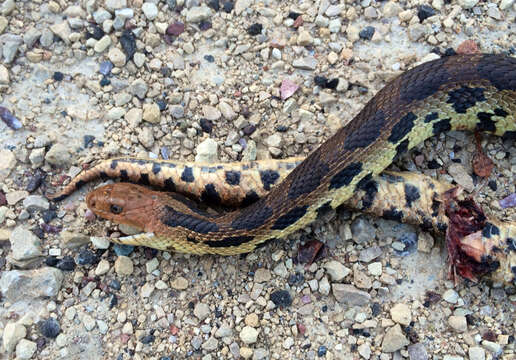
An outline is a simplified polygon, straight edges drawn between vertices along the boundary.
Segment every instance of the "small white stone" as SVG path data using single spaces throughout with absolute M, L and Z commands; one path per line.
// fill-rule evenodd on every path
M 149 2 L 145 2 L 142 6 L 142 10 L 146 18 L 151 21 L 155 19 L 157 17 L 158 13 L 158 9 L 156 5 L 156 4 Z
M 98 276 L 105 274 L 109 271 L 110 265 L 108 261 L 104 259 L 102 259 L 98 264 L 95 270 L 95 275 L 99 275 Z
M 21 339 L 16 347 L 16 359 L 23 360 L 27 360 L 31 358 L 34 354 L 35 353 L 37 348 L 37 344 L 35 342 L 27 340 L 28 339 Z
M 104 35 L 103 37 L 96 42 L 94 48 L 95 52 L 100 53 L 106 50 L 111 44 L 111 39 L 109 35 Z
M 382 273 L 382 263 L 380 262 L 375 262 L 368 265 L 368 271 L 370 275 L 376 276 L 380 276 Z
M 254 328 L 249 326 L 245 326 L 241 331 L 239 335 L 241 340 L 246 344 L 251 344 L 256 343 L 259 332 Z

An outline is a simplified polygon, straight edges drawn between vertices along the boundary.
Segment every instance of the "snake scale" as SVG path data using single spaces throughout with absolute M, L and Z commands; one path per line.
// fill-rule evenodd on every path
M 272 239 L 280 239 L 314 221 L 319 213 L 328 208 L 335 208 L 351 197 L 357 189 L 384 170 L 396 158 L 429 137 L 451 130 L 486 131 L 506 139 L 516 139 L 516 59 L 503 55 L 478 54 L 450 56 L 424 63 L 405 72 L 390 82 L 372 98 L 352 121 L 338 131 L 305 159 L 282 181 L 271 189 L 270 193 L 249 206 L 222 215 L 209 215 L 184 198 L 153 191 L 131 184 L 106 185 L 87 195 L 87 205 L 99 216 L 142 229 L 145 233 L 130 237 L 130 243 L 166 250 L 198 254 L 213 254 L 230 255 L 248 252 Z M 160 169 L 153 166 L 148 172 L 159 173 Z M 114 171 L 119 164 L 113 160 L 110 165 Z M 83 182 L 79 179 L 73 186 L 78 187 Z M 140 182 L 146 183 L 142 173 Z M 193 175 L 184 171 L 183 176 Z

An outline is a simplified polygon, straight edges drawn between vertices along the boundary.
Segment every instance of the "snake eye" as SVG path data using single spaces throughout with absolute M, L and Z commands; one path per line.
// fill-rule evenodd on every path
M 122 212 L 123 208 L 121 206 L 114 204 L 113 203 L 110 207 L 110 211 L 114 214 L 120 214 Z

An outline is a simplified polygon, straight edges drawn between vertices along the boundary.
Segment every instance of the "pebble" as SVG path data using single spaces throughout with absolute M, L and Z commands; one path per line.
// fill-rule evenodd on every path
M 477 4 L 479 0 L 459 0 L 458 2 L 460 6 L 464 9 L 469 9 L 473 8 Z
M 198 23 L 204 20 L 208 19 L 212 16 L 212 12 L 210 8 L 204 5 L 200 6 L 196 6 L 189 9 L 186 13 L 186 21 L 190 23 Z
M 171 284 L 171 287 L 177 290 L 183 290 L 187 289 L 189 284 L 188 280 L 183 277 L 178 277 L 174 279 Z
M 9 322 L 3 330 L 3 335 L 2 339 L 3 347 L 8 354 L 12 353 L 21 339 L 25 338 L 27 333 L 26 329 L 23 325 L 19 323 Z
M 118 275 L 127 276 L 132 274 L 134 269 L 132 261 L 129 257 L 125 256 L 118 256 L 115 262 L 114 267 L 115 271 Z
M 456 332 L 465 332 L 467 329 L 467 321 L 465 316 L 457 316 L 453 315 L 448 318 L 448 323 L 452 329 L 453 328 Z
M 38 257 L 43 256 L 40 239 L 30 231 L 18 225 L 12 232 L 10 238 L 11 247 L 12 255 L 13 259 L 20 261 L 25 261 L 33 259 Z
M 37 349 L 37 345 L 35 342 L 25 339 L 21 339 L 18 343 L 16 347 L 16 358 L 22 360 L 27 360 L 32 358 L 32 357 L 35 353 Z
M 45 197 L 38 195 L 29 195 L 23 200 L 23 204 L 24 208 L 30 211 L 35 211 L 48 210 L 50 206 L 49 202 Z
M 407 326 L 409 325 L 412 320 L 412 315 L 409 306 L 403 303 L 396 303 L 390 310 L 390 314 L 393 321 L 400 324 Z
M 59 322 L 55 319 L 53 318 L 50 318 L 43 320 L 38 323 L 39 332 L 44 336 L 48 338 L 56 338 L 60 332 L 61 331 Z
M 472 177 L 467 172 L 465 168 L 462 164 L 452 163 L 448 168 L 448 172 L 459 185 L 463 187 L 466 191 L 471 192 L 475 189 L 475 186 Z
M 148 86 L 144 80 L 142 79 L 137 79 L 131 83 L 131 93 L 136 96 L 140 99 L 144 99 L 146 95 L 148 90 Z
M 113 248 L 117 256 L 129 256 L 134 250 L 134 246 L 130 245 L 116 244 L 114 244 Z
M 141 8 L 145 16 L 148 20 L 152 21 L 157 17 L 158 13 L 158 9 L 156 5 L 156 4 L 149 2 L 145 2 L 142 6 Z
M 93 236 L 89 238 L 93 246 L 98 249 L 108 249 L 111 243 L 110 242 L 107 237 L 99 237 Z
M 381 276 L 382 274 L 382 263 L 380 262 L 373 262 L 375 263 L 368 264 L 368 272 L 370 275 L 377 276 Z
M 457 304 L 459 297 L 458 293 L 454 290 L 452 289 L 448 289 L 443 293 L 442 298 L 449 303 L 453 304 Z
M 95 275 L 100 276 L 105 274 L 109 271 L 110 267 L 110 265 L 108 261 L 104 259 L 102 259 L 98 264 L 95 270 Z
M 159 123 L 161 118 L 159 106 L 155 103 L 151 103 L 149 104 L 144 104 L 143 107 L 143 120 L 152 123 Z
M 208 120 L 215 121 L 219 119 L 220 119 L 221 115 L 222 115 L 220 111 L 216 108 L 212 106 L 208 105 L 203 105 L 202 109 L 203 111 L 204 117 Z
M 370 359 L 372 351 L 370 346 L 368 343 L 364 343 L 357 348 L 358 352 L 362 357 L 366 359 Z
M 0 152 L 0 181 L 4 181 L 9 175 L 16 165 L 16 158 L 14 154 L 14 153 L 9 150 L 5 149 L 1 149 Z
M 416 343 L 408 346 L 408 352 L 410 360 L 429 360 L 430 358 L 427 351 L 425 347 L 422 343 Z
M 13 205 L 17 204 L 20 200 L 25 199 L 30 194 L 26 191 L 22 191 L 13 191 L 6 194 L 6 200 L 8 205 Z
M 140 295 L 144 298 L 146 298 L 150 297 L 153 292 L 155 288 L 155 284 L 149 283 L 151 282 L 147 282 L 141 287 L 140 291 Z
M 89 331 L 93 330 L 95 328 L 96 324 L 95 320 L 90 316 L 86 314 L 86 315 L 83 316 L 82 321 L 83 324 L 86 330 Z
M 116 47 L 112 47 L 109 51 L 107 56 L 114 66 L 121 67 L 122 67 L 126 64 L 126 60 L 127 62 L 126 56 L 120 49 Z
M 1 65 L 0 66 L 0 84 L 7 85 L 5 84 L 9 84 L 10 80 L 9 72 L 7 68 L 5 66 Z
M 233 109 L 230 105 L 225 102 L 221 101 L 218 106 L 219 109 L 223 117 L 227 120 L 234 120 L 238 115 Z
M 355 243 L 359 244 L 371 241 L 375 239 L 376 235 L 376 230 L 365 217 L 360 216 L 353 221 L 351 225 L 352 238 Z
M 102 38 L 95 43 L 94 50 L 98 53 L 104 52 L 111 44 L 111 37 L 108 35 L 104 35 Z
M 71 155 L 69 151 L 69 146 L 61 143 L 56 143 L 48 151 L 45 156 L 45 160 L 50 164 L 58 167 L 62 167 L 70 164 L 71 160 Z
M 391 353 L 397 351 L 410 344 L 409 340 L 405 336 L 399 324 L 397 324 L 387 330 L 384 336 L 382 343 L 382 351 L 387 353 Z
M 90 242 L 90 238 L 86 235 L 79 233 L 72 232 L 64 230 L 65 231 L 61 231 L 60 235 L 62 246 L 65 248 L 76 248 L 84 245 L 89 243 Z
M 269 270 L 265 268 L 260 268 L 256 270 L 254 276 L 254 282 L 256 283 L 260 283 L 269 282 L 271 279 L 271 274 Z
M 246 344 L 251 344 L 256 343 L 259 332 L 254 328 L 250 326 L 244 326 L 239 335 L 240 339 Z
M 2 272 L 0 280 L 0 288 L 3 298 L 12 303 L 25 298 L 49 298 L 57 296 L 62 284 L 64 278 L 62 272 L 56 268 L 46 267 L 32 270 L 14 270 Z
M 184 107 L 181 105 L 173 105 L 169 107 L 169 111 L 172 116 L 177 119 L 180 119 L 184 117 Z
M 370 302 L 371 298 L 370 294 L 364 291 L 358 289 L 351 285 L 347 284 L 341 284 L 335 283 L 331 285 L 333 294 L 338 302 L 346 304 L 350 306 L 362 306 L 367 304 Z
M 290 294 L 287 290 L 279 290 L 272 292 L 270 295 L 270 299 L 276 306 L 281 307 L 289 307 L 292 303 L 292 298 Z
M 502 346 L 501 346 L 497 343 L 491 341 L 485 340 L 483 340 L 482 343 L 481 343 L 484 348 L 492 353 L 494 357 L 498 357 L 501 355 L 502 351 Z
M 477 346 L 473 346 L 468 349 L 469 360 L 485 360 L 486 356 L 485 355 L 485 350 L 481 347 Z
M 312 56 L 307 56 L 300 59 L 295 59 L 291 65 L 295 68 L 306 70 L 315 70 L 317 67 L 317 63 L 318 65 L 317 59 Z
M 199 163 L 213 163 L 218 161 L 218 144 L 214 139 L 208 138 L 202 142 L 197 146 L 196 151 L 197 153 L 195 157 L 195 161 Z
M 324 267 L 332 280 L 332 281 L 336 281 L 338 282 L 342 280 L 348 275 L 351 273 L 351 269 L 348 268 L 339 262 L 334 260 L 332 260 L 324 264 Z

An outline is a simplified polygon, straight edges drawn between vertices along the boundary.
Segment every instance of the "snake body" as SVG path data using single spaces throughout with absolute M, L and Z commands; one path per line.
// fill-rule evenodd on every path
M 404 73 L 389 83 L 371 99 L 356 117 L 312 153 L 266 196 L 246 208 L 216 216 L 206 214 L 181 197 L 155 192 L 130 184 L 122 188 L 109 185 L 90 193 L 87 198 L 88 206 L 100 216 L 139 227 L 147 233 L 133 237 L 133 243 L 161 249 L 198 254 L 208 253 L 230 255 L 248 252 L 269 240 L 282 238 L 312 222 L 326 208 L 335 208 L 351 197 L 355 191 L 381 172 L 396 158 L 429 137 L 451 130 L 469 130 L 486 131 L 510 140 L 516 137 L 516 59 L 502 55 L 477 54 L 446 57 L 422 64 Z

